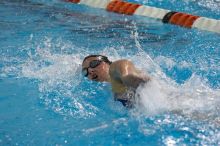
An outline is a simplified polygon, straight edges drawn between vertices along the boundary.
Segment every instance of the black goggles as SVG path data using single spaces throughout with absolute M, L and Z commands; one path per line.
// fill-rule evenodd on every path
M 89 73 L 88 72 L 88 68 L 95 68 L 100 65 L 103 61 L 104 60 L 94 60 L 89 63 L 89 67 L 85 68 L 82 69 L 82 74 L 86 77 L 87 77 Z

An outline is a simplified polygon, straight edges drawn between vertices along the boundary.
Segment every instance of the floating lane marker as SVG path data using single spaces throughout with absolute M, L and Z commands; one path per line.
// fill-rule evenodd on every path
M 168 23 L 174 24 L 177 25 L 184 27 L 191 28 L 193 23 L 194 23 L 195 20 L 199 18 L 199 16 L 195 16 L 183 13 L 175 12 L 177 13 L 174 13 L 171 15 L 169 21 L 168 19 Z
M 83 4 L 93 7 L 97 8 L 106 9 L 106 8 L 110 1 L 111 3 L 111 0 L 110 0 L 81 0 L 80 3 Z
M 171 11 L 163 9 L 147 6 L 143 5 L 142 6 L 141 5 L 135 13 L 135 15 L 145 16 L 157 19 L 163 19 L 164 16 L 169 12 Z
M 173 24 L 188 28 L 195 28 L 199 29 L 213 32 L 220 33 L 220 20 L 197 16 L 189 14 L 178 12 L 176 12 L 164 9 L 153 7 L 128 2 L 120 0 L 65 0 L 68 2 L 83 4 L 91 7 L 105 9 L 110 12 L 113 12 L 121 14 L 130 15 L 135 15 L 144 16 L 148 17 L 162 20 L 163 23 L 166 23 Z
M 142 5 L 132 3 L 126 2 L 119 0 L 114 0 L 110 2 L 107 6 L 107 11 L 118 13 L 129 15 L 133 15 L 135 11 L 136 11 L 139 6 L 140 6 Z
M 213 19 L 202 17 L 199 18 L 194 22 L 192 26 L 193 28 L 197 28 L 203 30 L 211 31 L 213 32 L 220 33 L 220 20 Z

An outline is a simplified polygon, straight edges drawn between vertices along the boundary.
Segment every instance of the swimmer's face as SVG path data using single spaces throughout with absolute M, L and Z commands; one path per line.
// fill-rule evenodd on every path
M 83 62 L 82 67 L 82 69 L 84 73 L 84 75 L 86 75 L 90 80 L 102 82 L 110 80 L 109 79 L 109 64 L 101 60 L 97 57 L 91 57 L 87 59 Z

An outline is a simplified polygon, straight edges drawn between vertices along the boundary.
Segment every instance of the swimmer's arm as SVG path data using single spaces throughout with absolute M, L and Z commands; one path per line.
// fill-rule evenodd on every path
M 110 67 L 110 74 L 111 78 L 117 81 L 122 83 L 124 85 L 128 87 L 131 87 L 136 89 L 141 83 L 145 83 L 149 81 L 150 79 L 149 77 L 145 75 L 141 75 L 135 67 L 134 65 L 131 61 L 125 60 L 120 60 L 113 62 Z

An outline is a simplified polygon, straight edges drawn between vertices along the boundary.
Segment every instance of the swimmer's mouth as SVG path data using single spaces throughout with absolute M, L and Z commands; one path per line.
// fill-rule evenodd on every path
M 91 79 L 93 80 L 97 80 L 98 78 L 98 76 L 96 75 Z

